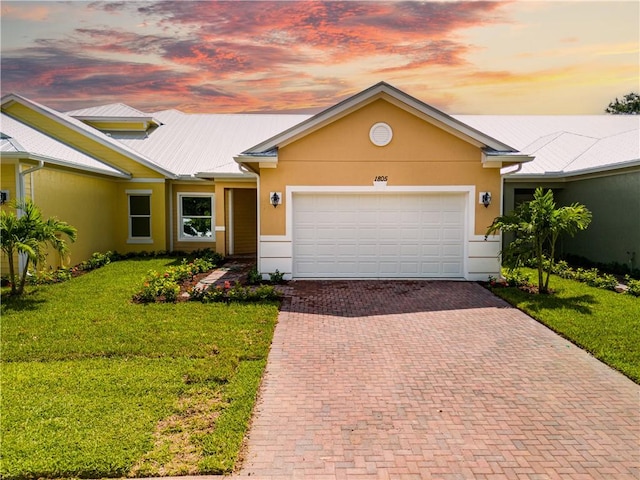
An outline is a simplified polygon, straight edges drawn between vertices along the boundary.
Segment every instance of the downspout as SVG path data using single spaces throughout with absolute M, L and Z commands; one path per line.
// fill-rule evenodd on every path
M 38 160 L 38 165 L 35 166 L 24 171 L 22 171 L 18 168 L 19 179 L 18 186 L 19 187 L 18 198 L 19 203 L 23 203 L 26 199 L 25 184 L 25 177 L 30 174 L 40 169 L 44 168 L 44 160 Z M 18 255 L 18 271 L 22 272 L 24 268 L 25 264 L 25 254 L 23 253 Z M 19 218 L 23 216 L 24 212 L 22 209 L 18 208 L 16 212 L 17 217 Z M 32 201 L 33 199 L 33 187 L 32 189 Z
M 35 166 L 24 171 L 19 171 L 19 188 L 18 197 L 20 202 L 25 202 L 25 176 L 43 168 L 44 168 L 44 160 L 38 160 L 38 165 Z M 18 216 L 19 217 L 22 215 L 18 214 Z

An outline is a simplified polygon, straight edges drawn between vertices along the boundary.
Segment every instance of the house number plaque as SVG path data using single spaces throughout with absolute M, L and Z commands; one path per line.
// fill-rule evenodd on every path
M 383 187 L 383 188 L 387 186 L 387 184 L 388 176 L 384 175 L 386 176 L 376 176 L 374 177 L 373 186 L 378 188 Z

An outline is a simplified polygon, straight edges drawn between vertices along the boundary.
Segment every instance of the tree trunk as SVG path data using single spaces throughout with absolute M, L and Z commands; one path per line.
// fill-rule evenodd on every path
M 552 234 L 550 241 L 551 245 L 550 246 L 550 253 L 549 264 L 546 277 L 544 289 L 546 294 L 549 290 L 549 280 L 553 269 L 555 254 L 555 245 L 559 234 Z
M 25 284 L 26 282 L 26 278 L 28 271 L 29 258 L 27 256 L 24 268 L 21 274 L 20 283 L 19 290 L 18 288 L 17 294 L 21 295 L 23 293 Z
M 14 257 L 14 253 L 11 249 L 11 253 L 7 252 L 7 255 L 9 267 L 9 277 L 11 284 L 11 295 L 17 294 L 17 285 L 15 272 Z
M 543 239 L 536 235 L 535 241 L 536 255 L 537 260 L 538 276 L 538 285 L 539 293 L 546 293 L 546 289 L 544 285 L 543 278 L 543 272 L 544 274 L 543 265 L 543 256 L 542 251 L 543 253 L 542 247 Z

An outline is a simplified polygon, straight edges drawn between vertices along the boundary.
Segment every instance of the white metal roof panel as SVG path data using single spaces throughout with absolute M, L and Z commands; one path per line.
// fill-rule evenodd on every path
M 120 171 L 47 135 L 3 113 L 0 117 L 0 130 L 3 135 L 1 151 L 5 153 L 23 153 L 49 159 L 55 163 L 121 177 L 125 175 Z
M 113 138 L 144 155 L 153 159 L 167 169 L 181 176 L 193 175 L 203 172 L 228 173 L 241 173 L 239 166 L 234 160 L 234 156 L 255 144 L 307 119 L 310 115 L 278 114 L 189 114 L 174 110 L 154 112 L 153 117 L 160 120 L 162 124 L 145 138 L 130 138 L 113 133 Z
M 600 140 L 589 149 L 565 167 L 564 171 L 574 173 L 584 170 L 588 170 L 633 162 L 638 162 L 640 159 L 640 135 L 638 131 L 633 130 L 608 137 Z
M 73 117 L 16 94 L 9 94 L 2 97 L 2 104 L 14 101 L 27 105 L 54 119 L 71 127 L 95 139 L 101 143 L 138 161 L 139 163 L 144 164 L 167 176 L 173 176 L 172 172 L 168 171 L 155 161 L 132 149 L 123 143 L 115 141 L 111 137 Z
M 638 149 L 640 149 L 640 116 L 632 115 L 597 115 L 575 116 L 547 115 L 537 116 L 511 115 L 471 115 L 455 117 L 468 124 L 517 148 L 523 153 L 536 156 L 534 160 L 523 165 L 517 173 L 510 175 L 515 177 L 520 175 L 571 174 L 584 170 L 608 169 L 611 165 L 621 165 L 638 160 Z
M 115 103 L 106 105 L 93 107 L 71 111 L 65 113 L 70 116 L 84 118 L 90 117 L 95 118 L 108 118 L 112 117 L 117 118 L 138 118 L 143 119 L 152 117 L 152 115 L 140 111 L 123 103 Z

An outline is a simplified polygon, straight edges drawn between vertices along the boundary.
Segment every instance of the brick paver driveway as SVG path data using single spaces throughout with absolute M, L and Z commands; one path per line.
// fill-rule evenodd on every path
M 357 478 L 528 479 L 637 478 L 639 474 L 640 436 L 640 387 L 475 284 L 462 282 L 334 282 L 292 282 L 291 294 L 280 315 L 241 476 L 256 478 Z

